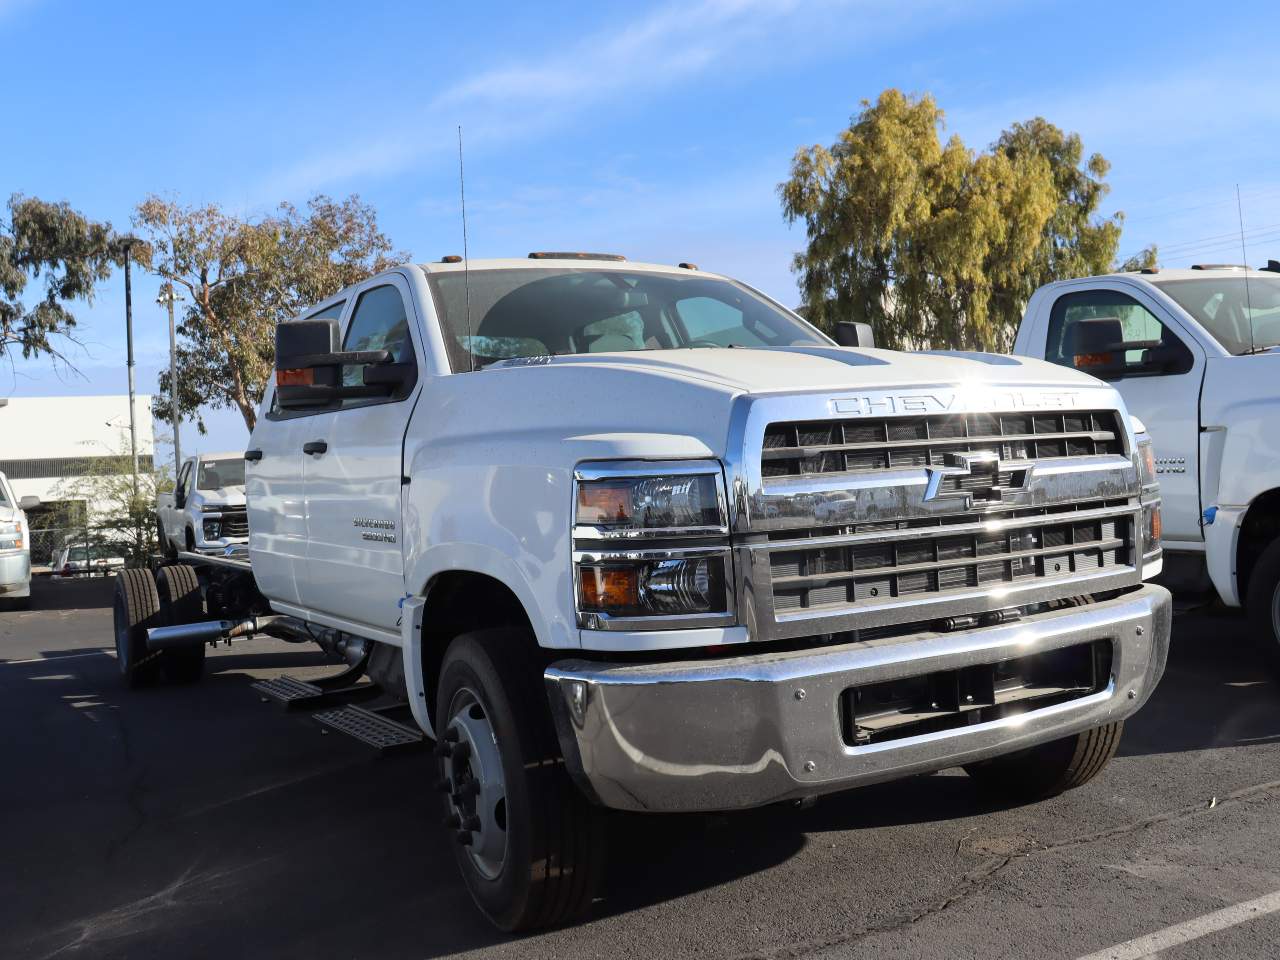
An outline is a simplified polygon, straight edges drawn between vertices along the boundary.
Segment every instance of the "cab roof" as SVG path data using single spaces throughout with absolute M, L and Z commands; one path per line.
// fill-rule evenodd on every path
M 684 266 L 638 262 L 621 259 L 612 256 L 596 258 L 581 254 L 572 256 L 556 257 L 541 255 L 536 257 L 479 259 L 473 258 L 469 261 L 419 263 L 420 268 L 428 274 L 462 272 L 466 269 L 474 270 L 501 269 L 507 270 L 514 269 L 594 269 L 636 272 L 650 272 L 685 275 L 692 274 L 719 279 L 720 275 L 700 270 L 692 265 Z

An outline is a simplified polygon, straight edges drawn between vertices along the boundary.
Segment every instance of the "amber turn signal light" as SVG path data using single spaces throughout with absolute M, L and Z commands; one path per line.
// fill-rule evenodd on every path
M 638 603 L 638 570 L 634 567 L 581 567 L 580 572 L 581 609 L 605 612 L 634 609 Z
M 314 386 L 314 368 L 302 368 L 300 369 L 276 370 L 276 386 Z
M 578 516 L 579 522 L 591 524 L 626 522 L 632 519 L 632 501 L 631 484 L 627 482 L 581 484 L 578 489 Z

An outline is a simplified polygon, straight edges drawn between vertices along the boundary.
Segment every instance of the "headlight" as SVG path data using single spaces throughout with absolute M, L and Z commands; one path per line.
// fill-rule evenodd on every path
M 574 559 L 575 587 L 579 625 L 589 629 L 664 629 L 732 624 L 734 615 L 727 507 L 720 464 L 715 461 L 652 462 L 628 461 L 582 464 L 575 473 Z M 672 542 L 697 539 L 696 545 Z
M 17 549 L 23 547 L 22 526 L 20 522 L 5 522 L 0 524 L 0 549 Z
M 1145 487 L 1157 483 L 1153 444 L 1149 435 L 1139 434 L 1137 440 L 1137 454 L 1140 483 Z
M 215 540 L 219 538 L 221 525 L 220 520 L 212 519 L 204 519 L 203 524 L 204 540 Z
M 685 533 L 724 529 L 725 522 L 717 474 L 697 474 L 623 478 L 580 479 L 578 487 L 576 524 L 580 526 L 589 526 L 618 531 L 678 530 Z
M 718 555 L 659 559 L 640 559 L 622 564 L 614 560 L 579 563 L 579 611 L 585 614 L 605 614 L 612 617 L 633 617 L 724 613 L 727 608 L 725 581 L 725 557 Z

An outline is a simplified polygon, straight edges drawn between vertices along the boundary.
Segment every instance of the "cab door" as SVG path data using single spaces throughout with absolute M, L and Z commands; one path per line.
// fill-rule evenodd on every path
M 273 385 L 268 387 L 260 415 L 245 451 L 245 472 L 250 554 L 255 580 L 263 594 L 272 600 L 296 606 L 301 603 L 298 582 L 305 578 L 309 532 L 305 497 L 303 444 L 316 430 L 314 423 L 322 414 L 306 410 L 286 411 L 277 407 Z M 340 301 L 308 315 L 307 319 L 339 319 L 344 311 L 345 301 Z
M 345 328 L 342 347 L 343 351 L 389 350 L 397 362 L 414 364 L 414 374 L 391 398 L 348 398 L 337 408 L 307 420 L 307 436 L 301 438 L 308 521 L 306 576 L 298 583 L 302 605 L 314 612 L 357 625 L 397 631 L 400 598 L 404 595 L 401 501 L 403 440 L 418 391 L 423 362 L 416 336 L 417 323 L 408 284 L 399 275 L 377 277 L 360 290 Z M 351 368 L 344 375 L 359 383 L 359 368 Z
M 1163 541 L 1202 542 L 1199 466 L 1200 433 L 1199 404 L 1206 359 L 1200 346 L 1160 304 L 1137 289 L 1132 292 L 1103 287 L 1064 293 L 1053 302 L 1049 316 L 1046 359 L 1073 367 L 1071 325 L 1080 320 L 1118 319 L 1126 343 L 1144 344 L 1124 352 L 1123 363 L 1118 362 L 1104 377 L 1120 392 L 1130 413 L 1141 419 L 1152 437 L 1163 504 Z

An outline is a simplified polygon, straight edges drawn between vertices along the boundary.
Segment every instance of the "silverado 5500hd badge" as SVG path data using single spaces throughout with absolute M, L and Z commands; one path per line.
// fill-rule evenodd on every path
M 391 543 L 396 543 L 396 536 L 394 532 L 381 532 L 383 531 L 395 531 L 395 521 L 358 517 L 352 519 L 355 528 L 362 528 L 361 534 L 362 540 Z

